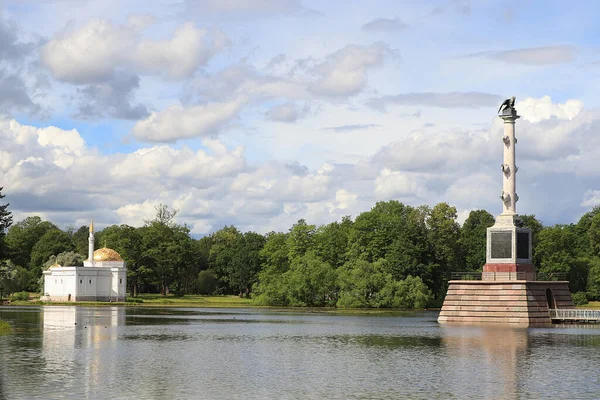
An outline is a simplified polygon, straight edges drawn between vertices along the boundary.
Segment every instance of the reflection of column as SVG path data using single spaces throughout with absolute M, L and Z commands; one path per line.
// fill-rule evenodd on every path
M 525 354 L 528 346 L 528 335 L 526 329 L 519 329 L 497 326 L 468 326 L 456 327 L 444 326 L 444 333 L 443 342 L 450 359 L 456 360 L 455 364 L 462 364 L 472 369 L 463 369 L 457 368 L 449 372 L 456 375 L 451 379 L 455 382 L 461 382 L 467 385 L 473 384 L 478 398 L 500 398 L 505 399 L 518 398 L 520 372 L 518 368 L 519 362 L 519 355 Z M 473 370 L 477 370 L 476 383 L 473 383 Z

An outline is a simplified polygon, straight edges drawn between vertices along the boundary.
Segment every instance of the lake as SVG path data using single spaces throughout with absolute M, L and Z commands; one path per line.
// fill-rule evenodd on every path
M 221 399 L 436 399 L 488 398 L 493 399 L 567 399 L 600 398 L 600 326 L 556 326 L 545 328 L 516 329 L 497 327 L 449 327 L 436 324 L 437 311 L 399 312 L 380 315 L 336 315 L 320 313 L 281 312 L 252 309 L 211 309 L 136 307 L 49 307 L 0 307 L 0 318 L 10 322 L 15 332 L 0 337 L 0 399 L 72 398 L 107 399 L 141 398 L 146 399 L 178 398 Z

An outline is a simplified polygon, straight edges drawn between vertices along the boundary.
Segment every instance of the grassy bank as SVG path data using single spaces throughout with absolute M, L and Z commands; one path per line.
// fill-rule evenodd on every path
M 5 321 L 1 320 L 0 321 L 0 335 L 3 334 L 11 332 L 12 329 L 9 323 Z
M 259 308 L 282 312 L 297 312 L 350 315 L 389 315 L 412 310 L 389 309 L 363 308 L 358 309 L 346 308 L 324 307 L 272 307 L 258 306 L 254 305 L 251 299 L 241 298 L 238 296 L 210 296 L 190 295 L 180 296 L 170 295 L 164 296 L 157 294 L 140 294 L 138 297 L 127 302 L 42 302 L 37 299 L 32 299 L 28 301 L 14 301 L 10 304 L 19 306 L 30 305 L 71 306 L 75 305 L 88 306 L 119 306 L 136 307 L 140 306 L 145 307 L 149 306 L 164 307 L 221 308 Z

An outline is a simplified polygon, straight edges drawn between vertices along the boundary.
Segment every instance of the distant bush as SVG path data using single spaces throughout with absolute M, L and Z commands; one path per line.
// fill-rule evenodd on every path
M 572 295 L 573 304 L 574 303 L 576 305 L 583 305 L 588 304 L 588 300 L 587 296 L 585 292 L 578 292 Z
M 11 295 L 11 300 L 14 301 L 28 301 L 29 299 L 29 293 L 27 292 L 16 292 Z
M 128 303 L 143 303 L 143 299 L 135 298 L 131 298 L 127 297 L 125 301 Z

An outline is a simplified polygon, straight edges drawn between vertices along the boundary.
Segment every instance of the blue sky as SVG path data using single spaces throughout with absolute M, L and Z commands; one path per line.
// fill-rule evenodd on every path
M 188 223 L 195 235 L 205 235 L 229 223 L 254 231 L 285 230 L 301 217 L 320 225 L 368 210 L 377 201 L 394 199 L 413 205 L 447 202 L 457 207 L 460 221 L 473 209 L 484 208 L 495 214 L 501 211 L 501 121 L 494 115 L 502 99 L 515 95 L 522 119 L 517 123 L 519 212 L 535 214 L 546 224 L 574 222 L 600 201 L 598 94 L 600 88 L 597 2 L 519 1 L 427 1 L 175 0 L 164 1 L 0 0 L 0 183 L 17 219 L 37 214 L 63 225 L 83 225 L 93 216 L 100 227 L 117 223 L 139 225 L 154 215 L 154 206 L 162 202 L 179 210 L 179 221 Z

